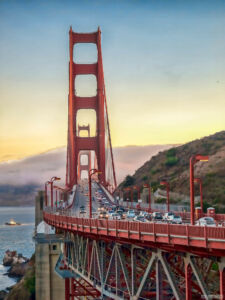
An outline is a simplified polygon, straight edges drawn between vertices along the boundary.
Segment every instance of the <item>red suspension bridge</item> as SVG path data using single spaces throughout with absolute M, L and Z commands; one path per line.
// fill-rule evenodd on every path
M 100 29 L 93 33 L 74 33 L 71 28 L 69 34 L 70 40 L 68 134 L 66 176 L 66 187 L 54 186 L 54 181 L 61 179 L 55 176 L 45 184 L 45 203 L 44 220 L 50 225 L 55 227 L 57 232 L 63 232 L 65 237 L 64 251 L 60 256 L 55 269 L 59 275 L 65 279 L 65 300 L 81 299 L 85 297 L 89 299 L 168 299 L 225 299 L 225 227 L 204 227 L 195 225 L 193 184 L 194 180 L 194 163 L 205 157 L 198 156 L 193 157 L 190 162 L 191 210 L 190 216 L 191 224 L 185 224 L 177 225 L 152 222 L 147 223 L 101 219 L 95 217 L 100 205 L 93 195 L 100 192 L 111 206 L 114 202 L 112 194 L 116 187 L 116 180 L 108 116 L 101 47 L 101 34 Z M 92 64 L 80 64 L 73 62 L 74 46 L 79 43 L 94 43 L 97 48 L 97 62 Z M 95 75 L 97 82 L 97 90 L 96 95 L 89 97 L 82 97 L 76 94 L 76 77 L 80 75 L 91 75 Z M 96 113 L 96 136 L 90 136 L 90 125 L 77 124 L 77 112 L 81 109 L 93 109 Z M 80 217 L 80 207 L 89 211 L 88 217 Z M 81 180 L 84 171 L 89 174 L 89 188 L 86 180 Z M 79 136 L 82 130 L 88 131 L 86 137 Z M 86 156 L 86 164 L 82 164 L 82 156 Z M 214 218 L 225 220 L 223 214 Z M 144 186 L 150 190 L 148 183 Z M 149 204 L 151 199 L 149 191 Z

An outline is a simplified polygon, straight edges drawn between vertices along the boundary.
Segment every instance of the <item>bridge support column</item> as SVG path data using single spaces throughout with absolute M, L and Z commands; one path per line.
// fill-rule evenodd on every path
M 191 280 L 192 274 L 191 267 L 188 261 L 185 260 L 185 290 L 186 300 L 191 300 L 192 298 L 192 289 Z
M 161 263 L 159 259 L 157 259 L 156 262 L 156 299 L 158 300 L 162 300 L 163 298 L 163 291 L 162 278 Z
M 65 300 L 70 300 L 70 280 L 71 279 L 67 278 L 65 280 Z
M 220 282 L 220 298 L 221 300 L 225 300 L 225 258 L 223 257 L 221 262 L 217 264 L 219 265 L 219 266 Z
M 65 290 L 64 279 L 61 278 L 56 274 L 55 269 L 56 263 L 58 259 L 59 255 L 61 251 L 61 247 L 60 246 L 62 241 L 54 234 L 50 234 L 48 235 L 40 233 L 37 233 L 35 237 L 35 256 L 36 264 L 35 275 L 36 279 L 35 282 L 36 296 L 36 300 L 47 300 L 64 299 Z

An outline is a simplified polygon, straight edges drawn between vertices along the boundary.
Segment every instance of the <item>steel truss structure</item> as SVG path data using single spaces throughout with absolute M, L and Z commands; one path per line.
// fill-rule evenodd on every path
M 225 292 L 220 289 L 225 288 L 220 284 L 220 280 L 224 280 L 224 272 L 225 262 L 224 258 L 212 257 L 203 257 L 188 253 L 173 251 L 168 252 L 160 249 L 143 247 L 133 244 L 123 244 L 108 240 L 101 240 L 83 236 L 77 233 L 66 233 L 66 239 L 71 241 L 65 244 L 64 260 L 66 268 L 69 268 L 74 274 L 74 279 L 67 279 L 67 283 L 66 300 L 79 299 L 79 295 L 90 297 L 90 299 L 148 299 L 222 299 L 220 295 Z

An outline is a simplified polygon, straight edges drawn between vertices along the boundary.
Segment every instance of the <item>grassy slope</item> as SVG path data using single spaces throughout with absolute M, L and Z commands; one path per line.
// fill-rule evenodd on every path
M 210 157 L 209 162 L 198 162 L 195 166 L 195 177 L 200 177 L 203 181 L 203 200 L 209 205 L 213 205 L 219 211 L 225 212 L 225 131 L 222 131 L 210 136 L 202 138 L 172 149 L 164 151 L 153 157 L 135 172 L 134 177 L 134 183 L 141 186 L 145 182 L 150 182 L 155 190 L 159 186 L 160 179 L 165 179 L 169 181 L 171 189 L 171 191 L 189 195 L 189 160 L 192 154 L 196 154 L 209 155 Z M 125 186 L 127 182 L 123 181 L 120 186 Z M 199 195 L 198 189 L 196 186 L 196 195 Z

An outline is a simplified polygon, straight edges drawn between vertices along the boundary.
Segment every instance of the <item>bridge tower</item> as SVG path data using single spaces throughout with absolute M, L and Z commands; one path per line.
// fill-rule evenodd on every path
M 77 184 L 78 176 L 78 167 L 79 151 L 94 151 L 97 161 L 98 170 L 102 172 L 98 175 L 101 184 L 105 185 L 106 181 L 106 132 L 110 142 L 111 158 L 112 156 L 112 151 L 110 133 L 108 123 L 104 79 L 102 58 L 101 45 L 101 32 L 99 27 L 97 32 L 89 33 L 77 33 L 72 31 L 70 27 L 69 36 L 69 49 L 70 53 L 69 72 L 69 86 L 68 133 L 67 160 L 66 182 L 69 189 L 75 184 Z M 96 113 L 96 136 L 92 137 L 80 137 L 77 125 L 77 112 L 81 109 L 93 109 Z M 74 45 L 79 43 L 94 43 L 97 47 L 97 62 L 90 64 L 83 64 L 75 63 L 73 60 Z M 75 94 L 76 89 L 75 81 L 77 75 L 92 75 L 96 76 L 97 86 L 97 91 L 96 96 L 88 97 L 81 97 Z M 116 184 L 113 159 L 112 160 L 112 165 L 114 181 L 114 187 Z
M 81 180 L 81 177 L 82 171 L 87 171 L 88 173 L 91 168 L 91 151 L 81 151 L 80 153 L 79 151 L 78 166 L 78 180 Z M 90 125 L 88 124 L 89 125 L 85 126 L 78 125 L 78 135 L 80 138 L 80 132 L 83 131 L 87 131 L 87 137 L 90 137 Z M 86 160 L 86 164 L 83 164 L 82 161 L 82 157 L 85 156 L 88 158 Z

